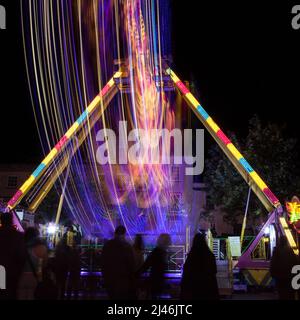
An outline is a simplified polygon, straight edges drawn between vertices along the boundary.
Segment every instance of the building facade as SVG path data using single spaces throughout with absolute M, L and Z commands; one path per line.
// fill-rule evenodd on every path
M 0 164 L 0 201 L 5 203 L 15 194 L 18 189 L 28 178 L 34 170 L 34 165 L 28 164 Z

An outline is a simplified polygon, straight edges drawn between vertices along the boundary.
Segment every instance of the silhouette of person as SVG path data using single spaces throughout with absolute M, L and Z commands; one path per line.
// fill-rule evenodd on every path
M 26 251 L 24 239 L 23 234 L 19 232 L 14 228 L 13 223 L 13 217 L 11 213 L 3 213 L 1 216 L 0 239 L 0 265 L 4 267 L 6 271 L 6 290 L 0 290 L 0 299 L 7 300 L 15 300 L 17 295 L 17 287 L 22 271 L 25 262 L 26 256 Z
M 69 269 L 70 259 L 70 254 L 71 248 L 67 245 L 67 241 L 66 238 L 62 238 L 58 244 L 55 249 L 54 268 L 55 275 L 58 288 L 58 299 L 63 300 L 65 296 L 66 291 L 66 287 Z
M 181 286 L 181 299 L 186 300 L 215 300 L 219 299 L 219 294 L 216 276 L 217 270 L 215 257 L 208 247 L 204 234 L 197 233 L 194 238 L 191 250 L 184 265 Z
M 275 279 L 280 301 L 281 300 L 295 300 L 295 292 L 292 287 L 292 269 L 294 266 L 299 264 L 299 258 L 294 254 L 292 250 L 288 245 L 286 237 L 281 237 L 278 245 L 275 249 L 271 261 L 270 272 L 272 277 Z
M 76 245 L 81 245 L 81 243 L 83 235 L 82 229 L 80 225 L 77 221 L 74 221 L 72 225 L 73 229 L 74 234 L 75 232 L 75 237 L 74 242 L 75 240 Z
M 81 269 L 80 248 L 78 248 L 76 242 L 74 241 L 72 228 L 70 226 L 67 232 L 63 238 L 60 241 L 56 247 L 55 254 L 54 265 L 56 280 L 58 288 L 59 294 L 59 299 L 62 300 L 65 298 L 70 299 L 73 294 L 74 300 L 78 298 L 80 282 L 81 273 Z
M 144 263 L 144 252 L 145 248 L 143 238 L 141 234 L 137 234 L 135 237 L 133 246 L 133 250 L 135 259 L 135 271 L 137 272 L 140 270 Z M 137 298 L 139 299 L 143 299 L 143 296 L 146 292 L 143 281 L 137 277 L 135 280 L 136 282 L 136 288 Z
M 133 246 L 133 250 L 135 259 L 136 270 L 138 270 L 141 268 L 144 263 L 144 250 L 145 248 L 142 235 L 138 234 L 135 237 L 135 238 Z
M 134 279 L 135 265 L 134 255 L 132 247 L 125 239 L 126 231 L 125 226 L 116 227 L 114 239 L 107 241 L 103 248 L 101 259 L 102 270 L 104 281 L 104 285 L 107 291 L 109 298 L 113 300 L 126 300 L 135 299 L 135 283 Z
M 19 282 L 18 293 L 18 300 L 35 300 L 36 296 L 35 297 L 37 287 L 39 282 L 42 281 L 43 273 L 48 260 L 48 249 L 45 243 L 40 239 L 39 235 L 39 231 L 35 228 L 28 228 L 25 232 L 24 236 L 27 252 L 26 256 L 26 260 L 21 277 Z
M 69 266 L 68 270 L 69 272 L 69 276 L 67 288 L 67 298 L 70 299 L 73 293 L 73 295 L 74 299 L 78 299 L 79 290 L 81 273 L 81 269 L 80 250 L 74 245 L 69 251 Z
M 149 287 L 151 295 L 151 298 L 155 300 L 159 299 L 165 288 L 165 274 L 167 270 L 168 266 L 168 251 L 167 253 L 168 248 L 171 244 L 171 238 L 169 234 L 161 234 L 158 238 L 157 245 L 149 255 L 146 260 L 144 264 L 138 273 L 143 273 L 150 269 L 149 283 Z
M 65 241 L 67 245 L 67 246 L 71 247 L 75 244 L 76 232 L 75 233 L 74 229 L 72 225 L 69 225 L 67 228 L 67 230 L 63 236 L 63 238 Z

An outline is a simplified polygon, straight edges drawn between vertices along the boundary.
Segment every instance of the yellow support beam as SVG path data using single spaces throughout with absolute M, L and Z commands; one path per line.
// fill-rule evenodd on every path
M 212 118 L 208 114 L 204 109 L 199 102 L 174 72 L 169 68 L 166 73 L 169 74 L 175 85 L 175 86 L 201 122 L 228 158 L 243 178 L 260 200 L 266 209 L 270 212 L 281 206 L 279 201 L 264 182 L 261 177 L 257 174 L 239 151 L 224 133 Z
M 102 107 L 103 99 L 116 87 L 115 83 L 115 79 L 120 78 L 123 74 L 120 72 L 116 72 L 114 76 L 91 103 L 61 139 L 57 144 L 49 153 L 42 162 L 33 173 L 25 182 L 16 193 L 9 201 L 6 207 L 6 211 L 9 211 L 15 208 L 20 202 L 36 184 L 40 179 L 43 175 L 43 174 L 56 159 L 63 151 L 71 140 L 73 136 L 75 136 L 79 130 L 83 128 L 98 106 Z
M 73 142 L 72 153 L 65 156 L 57 165 L 53 174 L 35 197 L 35 198 L 29 206 L 28 211 L 34 213 L 38 208 L 47 195 L 53 187 L 55 183 L 59 177 L 66 168 L 70 160 L 76 153 L 87 137 L 90 133 L 91 129 L 95 126 L 96 122 L 102 117 L 103 113 L 107 108 L 109 104 L 116 94 L 118 90 L 116 86 L 107 97 L 103 100 L 103 108 L 99 108 L 91 118 L 88 125 L 82 129 L 82 130 L 78 135 L 78 140 Z
M 278 199 L 271 191 L 263 180 L 258 174 L 250 165 L 239 151 L 204 109 L 199 102 L 174 72 L 170 68 L 167 71 L 174 83 L 176 87 L 203 125 L 207 130 L 243 178 L 257 196 L 266 209 L 270 212 L 280 207 L 281 205 Z M 284 217 L 280 217 L 280 223 L 289 243 L 295 254 L 299 255 L 299 250 L 290 229 L 289 228 Z
M 281 225 L 287 239 L 289 244 L 293 251 L 296 255 L 299 255 L 299 250 L 293 236 L 291 231 L 287 223 L 285 218 L 283 217 L 279 217 L 279 221 Z

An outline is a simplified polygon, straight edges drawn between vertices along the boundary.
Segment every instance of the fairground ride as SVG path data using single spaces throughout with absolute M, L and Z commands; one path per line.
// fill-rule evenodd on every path
M 142 88 L 141 97 L 148 97 L 150 102 L 155 91 L 148 91 L 155 89 L 157 93 L 173 90 L 182 97 L 200 121 L 202 125 L 215 141 L 269 213 L 268 220 L 247 250 L 243 253 L 238 262 L 237 267 L 254 272 L 266 274 L 269 267 L 269 261 L 253 261 L 251 255 L 267 229 L 271 225 L 275 225 L 277 232 L 277 236 L 285 235 L 291 249 L 295 254 L 299 255 L 299 250 L 293 234 L 293 230 L 289 226 L 288 215 L 278 199 L 259 175 L 215 122 L 192 93 L 169 66 L 167 61 L 162 60 L 161 56 L 155 55 L 156 64 L 148 65 L 147 54 L 148 46 L 142 11 L 137 11 L 136 8 L 142 5 L 136 0 L 131 0 L 131 6 L 124 11 L 128 13 L 129 20 L 132 19 L 132 24 L 128 28 L 133 35 L 131 40 L 131 57 L 117 65 L 118 69 L 99 93 L 90 103 L 30 176 L 6 205 L 5 212 L 13 211 L 22 202 L 26 204 L 28 211 L 35 212 L 60 177 L 66 172 L 66 179 L 68 175 L 68 165 L 86 140 L 90 138 L 91 131 L 107 109 L 114 97 L 125 92 L 135 94 L 135 90 Z M 147 81 L 143 76 L 146 69 L 147 73 Z M 64 199 L 61 197 L 60 210 Z M 131 63 L 135 58 L 139 63 Z M 147 116 L 141 113 L 142 118 Z

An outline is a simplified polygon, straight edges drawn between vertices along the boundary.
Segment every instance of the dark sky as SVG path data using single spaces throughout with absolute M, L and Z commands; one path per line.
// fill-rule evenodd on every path
M 256 112 L 265 120 L 286 122 L 291 135 L 298 135 L 299 118 L 295 115 L 299 106 L 300 70 L 300 31 L 294 31 L 291 26 L 291 6 L 284 0 L 282 4 L 266 1 L 243 1 L 235 2 L 223 1 L 219 4 L 209 0 L 172 0 L 173 22 L 173 46 L 174 70 L 184 79 L 194 79 L 198 89 L 198 97 L 203 105 L 225 132 L 233 131 L 240 135 L 245 135 L 249 118 Z M 21 162 L 39 162 L 42 156 L 36 129 L 25 75 L 18 0 L 0 0 L 0 4 L 5 5 L 7 12 L 7 30 L 0 30 L 0 97 L 1 119 L 0 130 L 1 144 L 0 163 Z

